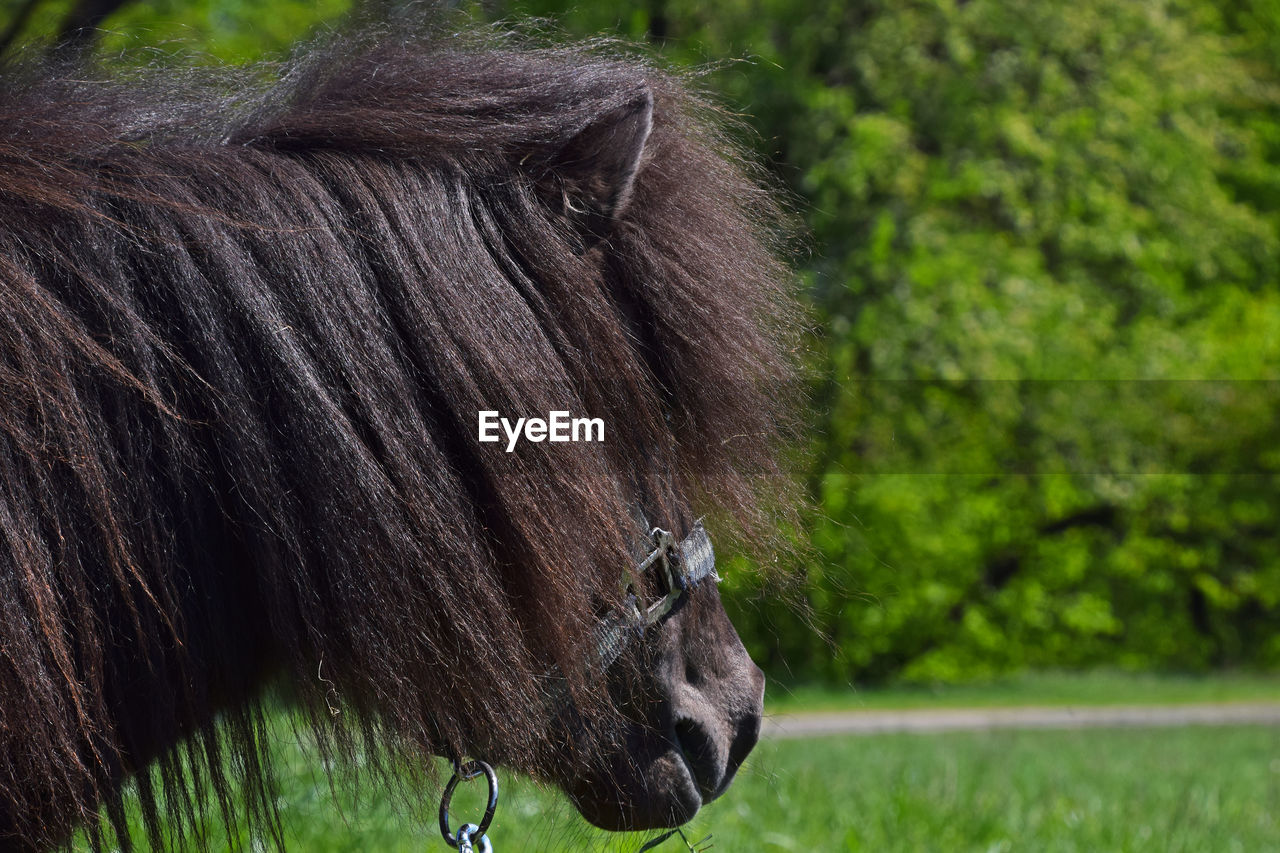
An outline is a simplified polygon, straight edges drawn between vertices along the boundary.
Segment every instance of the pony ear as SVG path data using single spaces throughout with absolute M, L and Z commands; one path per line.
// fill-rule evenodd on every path
M 540 184 L 551 206 L 565 215 L 582 230 L 586 248 L 605 237 L 615 221 L 627 208 L 652 126 L 653 95 L 646 85 L 626 102 L 599 115 L 578 131 L 550 155 L 547 172 Z

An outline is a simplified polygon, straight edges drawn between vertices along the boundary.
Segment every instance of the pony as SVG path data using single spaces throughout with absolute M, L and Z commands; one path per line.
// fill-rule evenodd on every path
M 329 767 L 361 766 L 361 780 L 425 773 L 431 756 L 477 756 L 560 786 L 587 820 L 611 830 L 677 826 L 725 789 L 758 735 L 764 682 L 708 584 L 601 674 L 583 650 L 631 583 L 650 527 L 685 536 L 702 514 L 767 552 L 792 500 L 783 456 L 795 429 L 797 313 L 783 210 L 763 173 L 731 139 L 727 117 L 687 80 L 608 42 L 565 45 L 502 31 L 399 33 L 384 29 L 335 37 L 275 66 L 113 71 L 19 60 L 3 69 L 0 85 L 0 848 L 26 851 L 64 847 L 79 828 L 94 846 L 208 846 L 199 818 L 212 805 L 284 847 L 273 798 L 264 708 L 279 697 L 299 712 Z M 478 412 L 531 418 L 566 411 L 602 422 L 603 442 L 479 441 Z M 122 799 L 133 784 L 146 828 L 129 832 Z M 548 703 L 550 671 L 565 701 Z

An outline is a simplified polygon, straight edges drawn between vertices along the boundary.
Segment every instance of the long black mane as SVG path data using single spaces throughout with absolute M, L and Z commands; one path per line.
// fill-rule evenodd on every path
M 208 74 L 168 70 L 119 77 L 18 66 L 0 76 L 0 846 L 62 844 L 76 823 L 100 838 L 104 803 L 118 844 L 127 846 L 120 781 L 136 775 L 151 845 L 168 845 L 158 814 L 191 828 L 206 797 L 231 815 L 230 790 L 243 783 L 250 819 L 274 828 L 259 697 L 265 684 L 287 684 L 330 759 L 361 753 L 377 768 L 434 754 L 485 753 L 534 773 L 549 761 L 542 673 L 559 665 L 584 716 L 607 713 L 607 696 L 583 673 L 580 653 L 591 622 L 617 598 L 619 574 L 633 559 L 636 506 L 655 524 L 681 531 L 706 510 L 728 513 L 748 531 L 767 527 L 781 481 L 775 451 L 791 387 L 789 274 L 777 259 L 777 208 L 718 130 L 722 118 L 676 77 L 602 47 L 532 47 L 515 37 L 450 35 L 345 38 L 280 67 Z M 521 443 L 515 452 L 476 440 L 479 409 L 516 417 L 564 410 L 605 420 L 603 444 Z M 600 121 L 641 114 L 652 124 L 623 195 L 592 181 L 614 168 L 607 135 L 583 147 Z

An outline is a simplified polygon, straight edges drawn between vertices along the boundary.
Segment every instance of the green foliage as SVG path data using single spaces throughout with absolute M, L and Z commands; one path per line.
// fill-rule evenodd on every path
M 198 46 L 200 55 L 210 61 L 237 62 L 261 58 L 281 58 L 300 39 L 309 38 L 326 26 L 337 25 L 351 8 L 352 0 L 273 0 L 263 3 L 252 0 L 152 0 L 152 2 L 128 4 L 110 20 L 110 27 L 101 41 L 104 53 L 135 50 L 140 43 L 150 47 L 181 52 L 186 48 Z
M 1251 62 L 1208 4 L 1022 3 L 900 3 L 866 10 L 858 26 L 843 29 L 819 79 L 841 85 L 808 99 L 811 130 L 782 130 L 798 150 L 787 158 L 806 165 L 799 184 L 819 212 L 812 223 L 824 248 L 814 287 L 827 323 L 819 400 L 824 410 L 812 482 L 820 507 L 812 537 L 822 559 L 811 574 L 815 603 L 840 653 L 833 656 L 797 635 L 781 638 L 775 649 L 810 674 L 859 679 L 960 680 L 1030 666 L 1200 667 L 1280 663 L 1275 633 L 1280 575 L 1278 460 L 1273 445 L 1280 389 L 1272 381 L 1280 368 L 1280 236 L 1271 199 L 1280 176 L 1259 111 L 1275 113 L 1275 67 Z
M 731 573 L 725 595 L 752 650 L 774 674 L 846 680 L 958 681 L 1036 666 L 1207 667 L 1280 664 L 1280 444 L 1280 4 L 1271 0 L 1161 0 L 1145 3 L 971 0 L 725 0 L 626 0 L 605 5 L 519 0 L 469 5 L 472 17 L 544 16 L 570 35 L 609 33 L 644 41 L 676 65 L 718 63 L 704 82 L 758 131 L 757 143 L 807 220 L 814 250 L 803 266 L 820 326 L 812 344 L 814 441 L 806 474 L 815 505 L 807 533 L 813 544 L 804 593 L 813 611 L 808 621 L 745 573 Z M 222 60 L 279 55 L 291 40 L 340 19 L 349 0 L 316 4 L 167 0 L 128 6 L 109 20 L 103 48 L 186 40 Z M 32 33 L 52 32 L 64 3 L 50 1 L 32 19 Z
M 95 46 L 100 58 L 128 62 L 156 62 L 173 53 L 204 62 L 236 63 L 283 58 L 299 40 L 308 39 L 328 27 L 337 26 L 353 8 L 353 0 L 273 0 L 266 2 L 243 0 L 124 0 L 100 27 Z M 14 43 L 32 51 L 48 48 L 83 5 L 67 0 L 35 0 L 27 17 L 21 20 Z M 0 33 L 21 17 L 20 11 L 30 0 L 0 0 Z

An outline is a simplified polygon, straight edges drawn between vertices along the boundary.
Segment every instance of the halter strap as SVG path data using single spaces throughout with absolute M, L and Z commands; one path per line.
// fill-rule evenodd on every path
M 637 596 L 632 588 L 630 576 L 624 574 L 623 585 L 627 592 L 622 608 L 601 619 L 592 633 L 597 666 L 603 671 L 615 662 L 632 640 L 649 627 L 662 621 L 686 594 L 708 578 L 718 583 L 719 577 L 716 572 L 714 551 L 708 533 L 699 520 L 685 539 L 678 543 L 670 532 L 655 527 L 651 533 L 655 548 L 636 566 L 635 575 L 640 576 L 656 565 L 666 580 L 668 592 L 664 597 L 642 610 Z
M 708 578 L 717 584 L 720 579 L 715 570 L 715 556 L 709 535 L 699 519 L 684 540 L 678 542 L 670 532 L 655 527 L 650 533 L 655 547 L 638 562 L 633 572 L 622 574 L 621 583 L 625 596 L 622 605 L 601 619 L 592 629 L 589 647 L 591 656 L 589 666 L 600 676 L 616 661 L 633 641 L 641 637 L 648 628 L 665 620 L 683 597 Z M 666 584 L 667 593 L 656 602 L 642 609 L 633 582 L 655 566 Z M 569 702 L 567 684 L 559 667 L 554 665 L 544 676 L 548 706 L 554 713 L 563 710 Z

